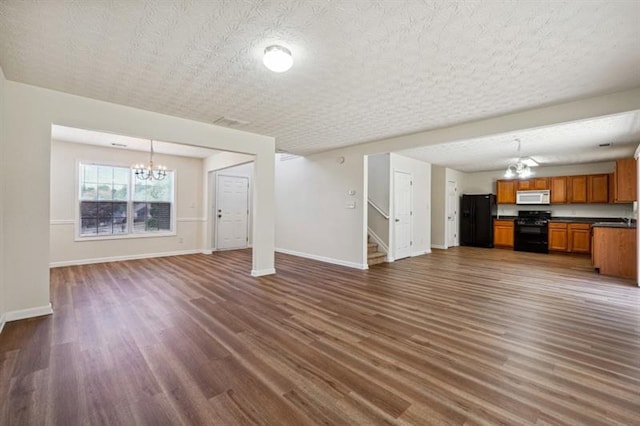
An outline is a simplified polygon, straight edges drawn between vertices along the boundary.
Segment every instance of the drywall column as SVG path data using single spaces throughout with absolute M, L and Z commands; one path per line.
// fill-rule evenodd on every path
M 5 239 L 4 234 L 4 198 L 5 184 L 6 180 L 4 163 L 6 158 L 5 147 L 5 126 L 4 122 L 5 86 L 5 79 L 2 68 L 0 66 L 0 332 L 4 324 L 6 308 L 5 279 L 4 254 L 5 253 L 4 246 Z
M 252 275 L 274 273 L 274 205 L 273 201 L 275 138 L 235 130 L 67 94 L 14 82 L 5 81 L 5 106 L 4 177 L 12 176 L 11 185 L 6 184 L 4 201 L 4 223 L 6 309 L 12 315 L 7 319 L 17 319 L 51 312 L 49 300 L 49 216 L 51 125 L 55 124 L 199 146 L 216 149 L 256 154 L 256 182 L 254 200 L 254 233 L 260 237 L 254 239 Z M 21 185 L 23 177 L 28 177 L 28 184 Z

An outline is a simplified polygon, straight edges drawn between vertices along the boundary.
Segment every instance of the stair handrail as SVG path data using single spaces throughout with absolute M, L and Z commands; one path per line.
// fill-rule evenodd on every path
M 386 219 L 389 220 L 390 216 L 387 214 L 378 206 L 370 199 L 368 197 L 368 203 Z

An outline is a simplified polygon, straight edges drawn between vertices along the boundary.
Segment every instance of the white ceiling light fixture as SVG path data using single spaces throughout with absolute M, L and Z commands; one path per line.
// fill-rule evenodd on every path
M 272 45 L 265 48 L 263 60 L 264 65 L 271 71 L 279 73 L 289 70 L 293 64 L 293 58 L 290 50 L 280 45 Z
M 504 178 L 512 178 L 516 177 L 520 179 L 524 179 L 532 176 L 531 165 L 538 165 L 535 161 L 529 158 L 523 159 L 519 157 L 515 163 L 509 164 L 505 173 Z M 521 146 L 521 141 L 518 139 L 515 140 L 518 142 L 518 156 L 520 156 Z

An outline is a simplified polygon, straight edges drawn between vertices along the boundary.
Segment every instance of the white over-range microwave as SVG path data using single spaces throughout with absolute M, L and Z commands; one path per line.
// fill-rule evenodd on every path
M 525 191 L 516 191 L 516 204 L 550 204 L 550 190 L 529 190 Z

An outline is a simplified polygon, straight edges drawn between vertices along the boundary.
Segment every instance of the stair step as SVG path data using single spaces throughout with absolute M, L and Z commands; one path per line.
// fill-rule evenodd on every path
M 386 254 L 382 252 L 376 252 L 374 253 L 369 253 L 368 255 L 367 264 L 369 265 L 373 265 L 386 262 Z
M 374 243 L 368 243 L 368 253 L 372 253 L 377 252 L 378 246 L 378 244 Z

